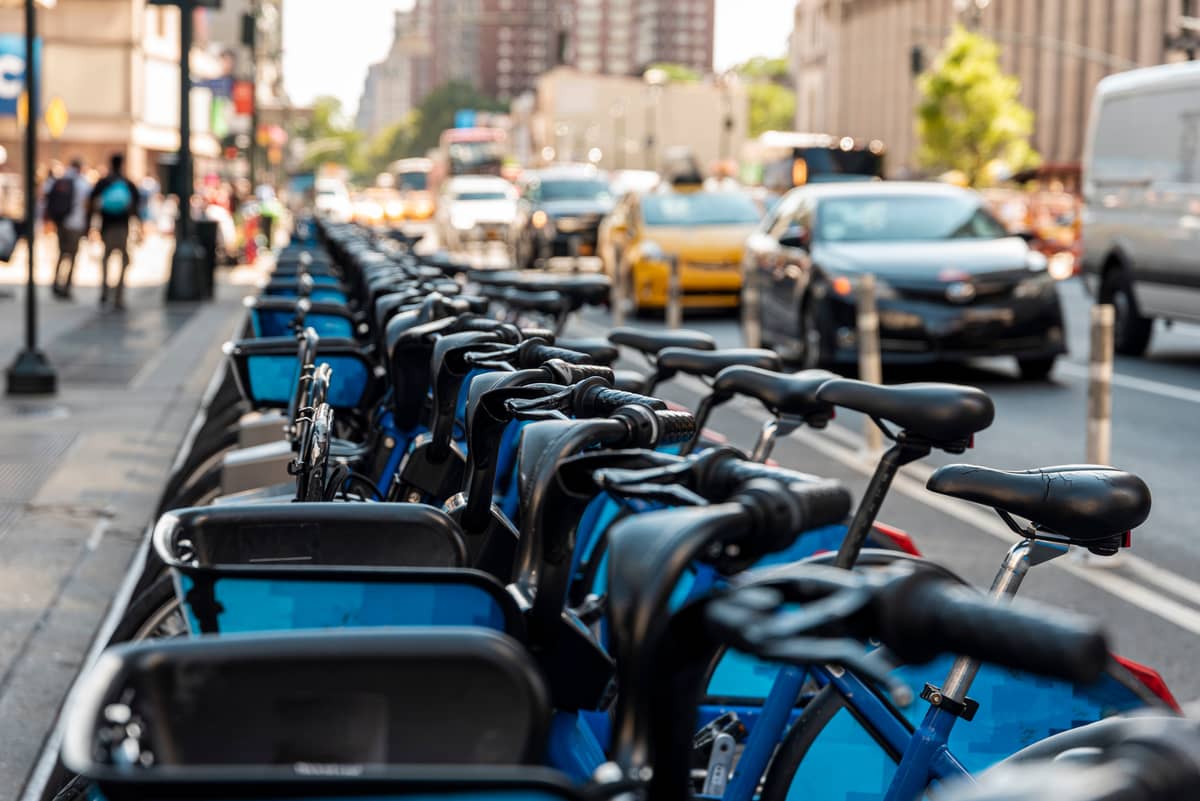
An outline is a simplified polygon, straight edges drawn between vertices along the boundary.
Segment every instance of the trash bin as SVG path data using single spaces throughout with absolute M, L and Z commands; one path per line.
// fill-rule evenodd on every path
M 203 298 L 212 298 L 214 293 L 215 279 L 215 272 L 217 261 L 218 231 L 218 222 L 211 220 L 196 220 L 193 224 L 195 228 L 196 237 L 204 252 L 200 274 Z

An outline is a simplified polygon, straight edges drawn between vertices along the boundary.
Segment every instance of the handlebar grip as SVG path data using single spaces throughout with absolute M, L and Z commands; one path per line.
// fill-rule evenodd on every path
M 608 416 L 623 406 L 635 405 L 658 411 L 665 411 L 667 407 L 665 402 L 659 399 L 626 391 L 596 386 L 588 386 L 574 400 L 575 415 L 582 418 Z M 690 414 L 685 413 L 691 421 L 694 428 L 694 419 Z
M 564 385 L 570 385 L 578 383 L 592 377 L 600 377 L 610 384 L 613 380 L 614 376 L 612 368 L 604 365 L 588 364 L 573 364 L 563 361 L 558 361 L 554 364 L 562 376 Z
M 849 491 L 838 482 L 830 479 L 813 479 L 805 478 L 791 481 L 788 485 L 789 492 L 796 498 L 798 510 L 797 519 L 793 520 L 792 531 L 802 532 L 841 523 L 845 520 L 850 511 L 852 499 Z
M 880 639 L 902 660 L 921 663 L 943 653 L 960 654 L 1002 666 L 1079 683 L 1091 683 L 1099 677 L 1109 659 L 1106 639 L 1097 624 L 1074 614 L 1030 603 L 997 601 L 960 585 L 952 584 L 930 572 L 920 571 L 889 586 L 880 597 Z
M 518 362 L 516 366 L 520 369 L 536 368 L 553 359 L 559 359 L 574 364 L 589 364 L 593 361 L 589 355 L 579 352 L 546 344 L 540 340 L 532 339 L 522 343 L 518 353 Z
M 659 410 L 654 413 L 661 427 L 661 433 L 657 445 L 676 444 L 690 440 L 696 431 L 696 420 L 690 412 L 669 410 Z M 662 403 L 656 399 L 648 398 L 645 400 Z

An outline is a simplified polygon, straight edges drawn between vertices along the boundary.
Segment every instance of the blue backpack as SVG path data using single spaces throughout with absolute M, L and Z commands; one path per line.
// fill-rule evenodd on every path
M 133 197 L 126 180 L 118 179 L 109 184 L 103 191 L 100 197 L 100 210 L 104 215 L 113 216 L 127 215 L 130 211 L 133 201 Z

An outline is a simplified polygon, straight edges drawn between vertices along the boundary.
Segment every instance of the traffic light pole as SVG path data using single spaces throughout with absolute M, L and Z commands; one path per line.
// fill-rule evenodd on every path
M 25 233 L 27 246 L 27 279 L 25 299 L 25 344 L 6 373 L 6 388 L 9 395 L 42 395 L 55 393 L 57 388 L 57 374 L 44 354 L 37 347 L 37 302 L 35 278 L 37 211 L 36 165 L 37 161 L 37 131 L 39 111 L 39 64 L 35 56 L 36 26 L 35 0 L 25 0 L 25 69 L 24 73 L 26 108 L 24 168 Z
M 204 250 L 194 236 L 191 217 L 191 197 L 193 193 L 193 176 L 191 146 L 190 92 L 191 82 L 189 58 L 193 35 L 194 0 L 175 0 L 180 9 L 180 83 L 179 146 L 177 168 L 177 192 L 179 199 L 179 210 L 175 231 L 176 242 L 171 264 L 171 273 L 167 289 L 167 301 L 194 301 L 202 298 L 204 290 L 200 272 L 204 267 Z

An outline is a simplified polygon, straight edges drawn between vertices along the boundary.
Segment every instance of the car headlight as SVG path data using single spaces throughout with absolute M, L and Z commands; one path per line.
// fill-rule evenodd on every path
M 829 287 L 831 294 L 849 301 L 853 301 L 857 295 L 861 277 L 860 275 L 835 275 L 829 283 Z M 876 275 L 875 280 L 875 293 L 876 299 L 893 299 L 898 297 L 897 291 L 887 282 Z
M 1021 280 L 1013 290 L 1014 297 L 1024 299 L 1040 297 L 1044 293 L 1053 291 L 1057 280 L 1047 271 L 1042 271 Z
M 1073 276 L 1076 270 L 1076 259 L 1074 254 L 1069 251 L 1065 250 L 1054 254 L 1048 259 L 1048 273 L 1057 280 L 1064 280 Z

